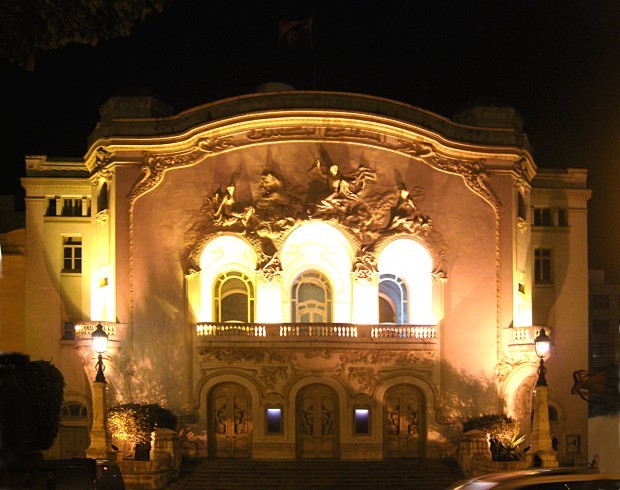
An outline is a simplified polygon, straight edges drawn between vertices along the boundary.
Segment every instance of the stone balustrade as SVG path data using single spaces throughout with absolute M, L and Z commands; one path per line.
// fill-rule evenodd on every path
M 337 340 L 348 341 L 352 340 L 381 342 L 386 341 L 401 341 L 420 342 L 431 344 L 436 344 L 438 335 L 438 325 L 409 325 L 381 324 L 365 325 L 337 323 L 311 323 L 256 324 L 234 323 L 200 322 L 196 326 L 196 333 L 199 340 L 206 341 L 214 341 L 219 337 L 225 337 L 229 339 L 243 339 L 292 341 L 305 340 Z

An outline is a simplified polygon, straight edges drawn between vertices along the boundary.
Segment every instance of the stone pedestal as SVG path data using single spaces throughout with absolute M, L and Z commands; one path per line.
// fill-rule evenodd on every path
M 473 476 L 476 472 L 476 467 L 481 466 L 491 461 L 492 457 L 488 437 L 485 431 L 477 430 L 472 430 L 463 434 L 459 443 L 458 456 L 458 462 L 464 474 L 468 476 Z
M 558 466 L 557 454 L 552 445 L 548 412 L 548 387 L 545 385 L 536 385 L 536 392 L 534 418 L 531 439 L 531 447 L 527 454 L 528 462 L 532 465 L 539 465 L 545 468 L 553 468 Z
M 98 458 L 115 459 L 115 452 L 112 448 L 111 443 L 111 437 L 107 425 L 107 401 L 106 394 L 107 384 L 104 382 L 92 382 L 93 420 L 90 435 L 90 445 L 86 451 L 87 458 Z
M 178 433 L 170 429 L 164 428 L 153 430 L 152 437 L 150 457 L 151 461 L 162 459 L 169 458 L 172 467 L 171 470 L 172 474 L 170 479 L 175 480 L 178 478 L 182 460 L 180 449 L 179 438 Z

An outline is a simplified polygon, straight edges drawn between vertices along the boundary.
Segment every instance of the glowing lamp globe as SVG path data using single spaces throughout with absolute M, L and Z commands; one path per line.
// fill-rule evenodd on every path
M 108 341 L 108 334 L 103 330 L 103 326 L 99 323 L 96 328 L 92 335 L 92 342 L 93 348 L 98 354 L 102 354 L 107 351 Z
M 547 355 L 550 349 L 551 341 L 549 337 L 546 333 L 544 328 L 542 328 L 534 340 L 536 353 L 538 357 L 542 359 L 543 357 Z

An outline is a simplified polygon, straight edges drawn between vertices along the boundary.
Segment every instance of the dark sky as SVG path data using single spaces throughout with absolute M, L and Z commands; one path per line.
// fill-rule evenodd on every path
M 590 171 L 589 184 L 595 193 L 590 203 L 590 267 L 607 267 L 620 272 L 619 250 L 620 182 L 620 0 L 424 1 L 405 0 L 361 1 L 239 1 L 172 0 L 163 12 L 137 24 L 129 38 L 103 42 L 96 46 L 71 46 L 43 54 L 34 72 L 27 72 L 4 62 L 0 63 L 1 91 L 0 107 L 3 178 L 0 182 L 0 193 L 13 193 L 18 188 L 25 154 L 82 157 L 86 150 L 86 139 L 98 120 L 98 107 L 108 98 L 121 90 L 148 87 L 179 111 L 226 97 L 252 92 L 266 81 L 286 81 L 301 89 L 333 90 L 370 94 L 399 100 L 449 117 L 475 103 L 512 105 L 523 117 L 539 168 L 585 167 Z M 303 18 L 313 13 L 313 53 L 292 58 L 278 50 L 278 20 Z

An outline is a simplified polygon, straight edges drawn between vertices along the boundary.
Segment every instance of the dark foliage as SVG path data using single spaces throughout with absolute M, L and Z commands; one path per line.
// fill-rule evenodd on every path
M 463 432 L 467 432 L 471 430 L 480 430 L 486 432 L 489 438 L 491 454 L 494 461 L 516 461 L 522 459 L 522 453 L 519 448 L 519 444 L 523 441 L 523 437 L 518 437 L 519 424 L 514 419 L 503 414 L 489 414 L 467 420 L 463 425 Z
M 154 12 L 162 12 L 165 0 L 3 0 L 0 4 L 0 57 L 27 69 L 34 69 L 39 51 L 55 49 L 71 43 L 94 45 L 103 40 L 128 36 L 135 22 Z
M 24 464 L 34 453 L 51 447 L 60 427 L 60 416 L 63 399 L 64 380 L 60 371 L 48 361 L 31 361 L 27 355 L 17 354 L 0 354 L 0 468 Z
M 34 430 L 35 434 L 33 450 L 48 450 L 52 445 L 60 427 L 61 410 L 63 401 L 64 378 L 61 372 L 51 363 L 47 361 L 40 360 L 30 362 L 33 408 L 35 413 Z

